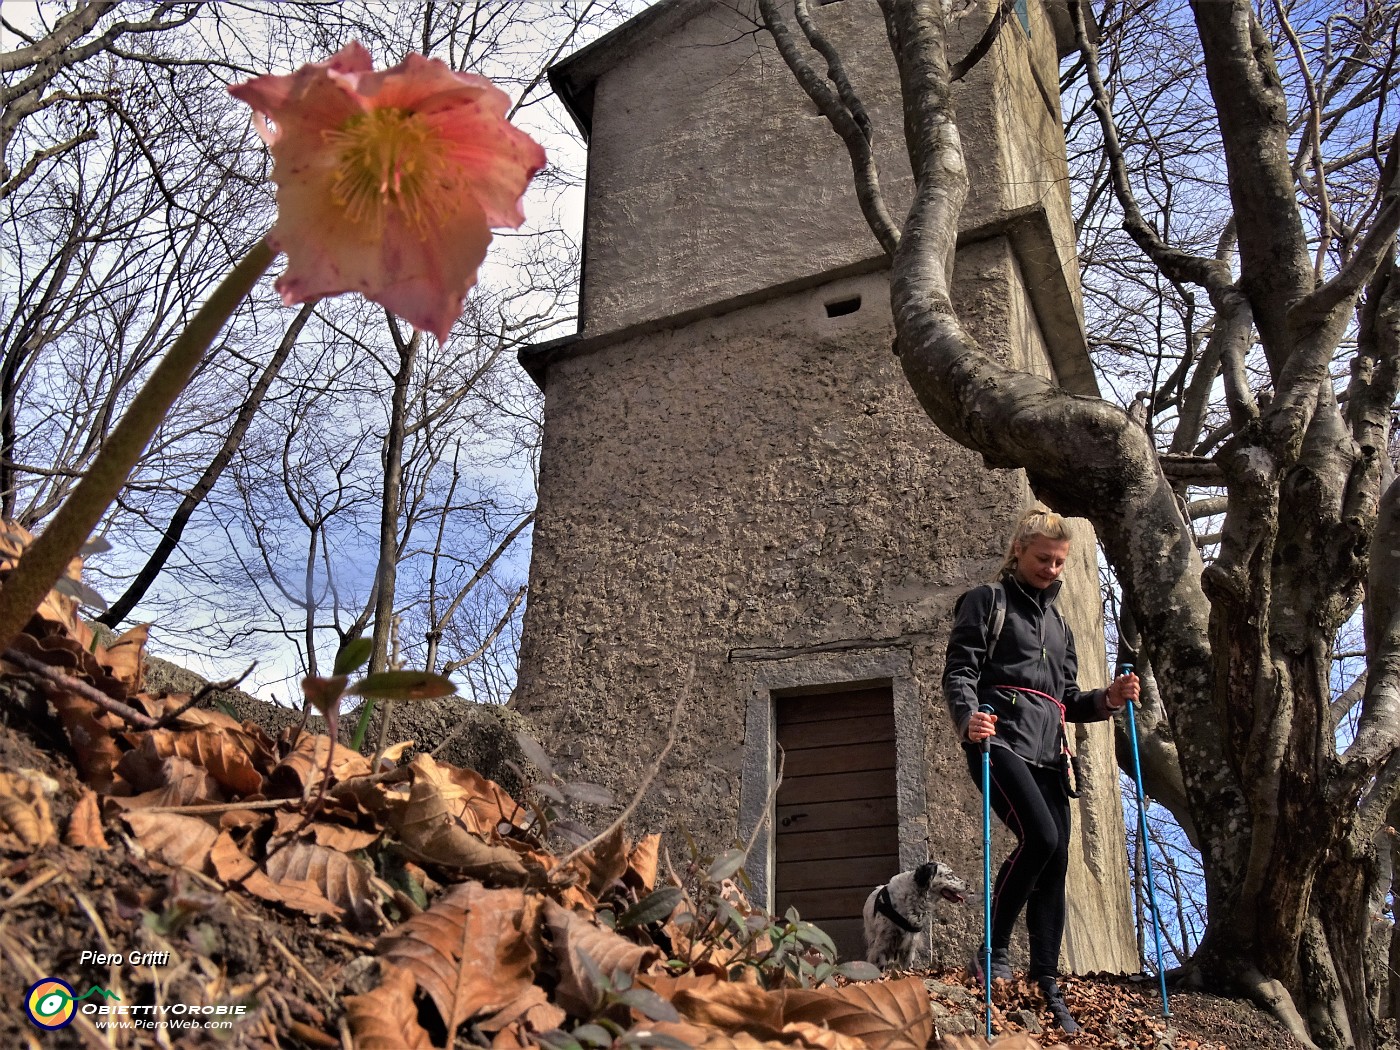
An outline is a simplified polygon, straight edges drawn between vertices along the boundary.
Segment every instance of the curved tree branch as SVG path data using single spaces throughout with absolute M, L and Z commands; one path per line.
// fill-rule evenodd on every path
M 900 358 L 907 378 L 926 411 L 944 433 L 994 463 L 1025 466 L 1035 492 L 1059 511 L 1090 518 L 1116 569 L 1159 681 L 1170 683 L 1173 727 L 1189 727 L 1176 741 L 1189 760 L 1182 763 L 1193 812 L 1213 826 L 1199 828 L 1204 838 L 1240 816 L 1242 802 L 1218 727 L 1225 720 L 1212 680 L 1212 661 L 1208 643 L 1210 608 L 1200 584 L 1202 565 L 1190 531 L 1146 432 L 1120 409 L 1101 400 L 1070 395 L 1040 377 L 1006 368 L 983 352 L 958 322 L 949 293 L 958 219 L 967 188 L 966 170 L 951 107 L 941 4 L 881 0 L 903 87 L 906 132 L 916 181 L 914 199 L 892 267 L 891 294 Z
M 1286 322 L 1288 307 L 1313 289 L 1313 267 L 1299 211 L 1290 155 L 1288 106 L 1267 34 L 1255 17 L 1249 0 L 1191 0 L 1219 123 L 1239 239 L 1241 286 L 1249 300 L 1271 374 L 1278 377 L 1289 357 L 1291 345 Z
M 1111 182 L 1124 216 L 1123 227 L 1143 251 L 1169 280 L 1199 285 L 1215 295 L 1232 285 L 1229 265 L 1221 258 L 1210 259 L 1193 255 L 1167 245 L 1143 216 L 1129 182 L 1124 155 L 1112 114 L 1109 96 L 1099 73 L 1099 57 L 1097 47 L 1087 32 L 1083 10 L 1078 0 L 1068 4 L 1077 44 L 1083 54 L 1093 101 L 1092 106 L 1101 126 Z
M 1016 0 L 1001 0 L 1000 6 L 993 16 L 981 37 L 961 60 L 953 64 L 950 70 L 950 82 L 956 82 L 964 78 L 986 55 L 994 44 L 1007 20 L 1015 9 Z
M 853 113 L 842 100 L 814 71 L 800 50 L 778 8 L 776 0 L 758 0 L 762 15 L 783 59 L 804 91 L 831 124 L 846 146 L 852 162 L 857 198 L 866 221 L 885 252 L 892 255 L 899 243 L 900 233 L 884 202 L 869 134 L 869 121 L 863 129 L 855 113 L 864 114 L 863 106 Z M 847 80 L 833 49 L 828 59 L 829 69 L 834 60 L 837 71 L 832 77 L 838 84 Z

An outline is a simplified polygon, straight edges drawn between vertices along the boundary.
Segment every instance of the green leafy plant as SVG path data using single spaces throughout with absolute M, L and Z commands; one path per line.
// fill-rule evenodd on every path
M 580 961 L 598 995 L 591 1018 L 568 1032 L 558 1030 L 538 1036 L 540 1044 L 548 1050 L 598 1050 L 604 1048 L 627 1050 L 634 1048 L 662 1048 L 684 1050 L 690 1045 L 672 1036 L 652 1031 L 647 1021 L 629 1026 L 619 1022 L 619 1018 L 630 1019 L 633 1010 L 652 1022 L 678 1022 L 682 1018 L 672 1004 L 649 989 L 637 986 L 629 974 L 621 970 L 606 975 L 587 954 L 581 954 Z
M 543 839 L 552 832 L 575 846 L 589 842 L 593 835 L 589 829 L 569 814 L 573 805 L 611 806 L 616 799 L 607 788 L 592 782 L 571 780 L 561 775 L 539 742 L 525 732 L 516 732 L 516 739 L 526 760 L 540 772 L 540 778 L 533 780 L 519 764 L 508 760 L 506 764 L 525 782 L 532 796 L 524 799 L 534 812 L 537 823 L 531 830 Z
M 731 980 L 754 976 L 763 988 L 793 987 L 812 988 L 833 983 L 835 979 L 860 980 L 879 978 L 879 969 L 863 961 L 838 962 L 836 946 L 818 925 L 802 920 L 794 907 L 779 917 L 749 903 L 745 891 L 753 888 L 744 867 L 749 847 L 736 846 L 713 858 L 701 856 L 692 835 L 685 835 L 692 856 L 679 880 L 684 888 L 676 888 L 686 905 L 673 920 L 687 935 L 688 944 L 676 961 L 679 972 L 705 965 L 724 965 Z M 659 909 L 661 902 L 650 905 L 650 898 L 637 904 L 634 910 L 645 916 Z

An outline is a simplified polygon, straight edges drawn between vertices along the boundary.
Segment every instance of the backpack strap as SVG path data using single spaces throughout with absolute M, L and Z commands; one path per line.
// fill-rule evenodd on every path
M 986 626 L 988 642 L 987 640 L 986 657 L 990 660 L 995 648 L 1005 621 L 1007 602 L 1005 587 L 1003 581 L 999 580 L 990 585 L 992 590 L 993 600 Z

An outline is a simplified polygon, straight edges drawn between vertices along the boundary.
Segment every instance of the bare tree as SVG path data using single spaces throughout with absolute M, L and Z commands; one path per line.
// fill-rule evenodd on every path
M 1392 277 L 1400 204 L 1388 87 L 1395 51 L 1395 4 L 1378 2 L 1252 7 L 1248 0 L 1197 0 L 1179 11 L 1206 76 L 1193 82 L 1219 137 L 1196 134 L 1197 155 L 1213 146 L 1226 173 L 1221 224 L 1211 231 L 1148 219 L 1148 209 L 1174 202 L 1151 195 L 1206 167 L 1185 165 L 1159 136 L 1146 143 L 1121 139 L 1080 5 L 1074 2 L 1089 106 L 1098 118 L 1107 190 L 1134 247 L 1184 304 L 1199 294 L 1209 319 L 1159 331 L 1163 342 L 1176 341 L 1176 368 L 1144 356 L 1158 381 L 1135 414 L 1110 401 L 1069 395 L 1042 378 L 1008 369 L 979 347 L 959 323 L 950 295 L 957 224 L 968 191 L 950 72 L 946 4 L 881 0 L 902 92 L 915 199 L 903 221 L 890 220 L 869 177 L 855 99 L 816 74 L 815 43 L 839 88 L 846 78 L 799 1 L 797 24 L 811 32 L 798 44 L 775 0 L 760 5 L 789 66 L 850 147 L 862 209 L 891 257 L 891 292 L 900 361 L 915 393 L 940 430 L 997 465 L 1021 465 L 1041 500 L 1093 522 L 1141 644 L 1135 664 L 1151 674 L 1163 711 L 1159 770 L 1173 764 L 1181 777 L 1181 814 L 1200 844 L 1209 910 L 1206 931 L 1187 968 L 1197 978 L 1249 991 L 1301 1037 L 1329 1047 L 1375 1045 L 1364 958 L 1379 866 L 1376 839 L 1400 787 L 1400 497 L 1392 458 L 1392 415 L 1400 382 L 1400 291 Z M 1356 611 L 1365 623 L 1367 676 L 1354 738 L 1339 745 L 1329 675 L 1334 638 Z M 1217 537 L 1203 557 L 1189 505 L 1218 498 Z M 1124 158 L 1143 150 L 1163 167 L 1151 183 L 1133 182 Z M 1159 446 L 1157 414 L 1168 399 L 1180 421 Z M 1141 20 L 1166 5 L 1133 6 L 1124 16 Z M 1143 86 L 1169 95 L 1171 82 L 1144 78 Z M 1359 129 L 1369 132 L 1355 148 L 1342 143 Z M 1153 295 L 1137 304 L 1152 318 Z
M 430 560 L 442 586 L 455 589 L 480 574 L 473 593 L 436 610 L 434 659 L 481 677 L 479 692 L 503 698 L 512 680 L 520 560 L 498 546 L 529 512 L 538 397 L 513 367 L 512 350 L 571 317 L 577 248 L 557 217 L 560 194 L 578 182 L 564 167 L 537 178 L 531 228 L 500 237 L 469 315 L 447 347 L 396 338 L 377 313 L 336 300 L 292 317 L 262 288 L 228 326 L 102 524 L 113 548 L 90 563 L 100 592 L 120 595 L 102 619 L 158 618 L 160 642 L 200 661 L 210 648 L 238 658 L 296 648 L 295 673 L 311 671 L 345 640 L 374 629 L 383 663 L 390 622 L 407 623 L 406 657 L 426 656 Z M 0 56 L 7 80 L 0 92 L 1 234 L 16 265 L 0 282 L 0 512 L 39 530 L 75 484 L 146 374 L 228 263 L 263 233 L 274 214 L 266 151 L 224 89 L 230 80 L 318 60 L 356 38 L 389 63 L 417 50 L 490 77 L 517 94 L 516 115 L 552 145 L 576 133 L 550 99 L 543 71 L 555 55 L 614 24 L 627 4 L 617 0 L 571 0 L 536 11 L 505 0 L 424 5 L 113 3 L 79 0 L 69 6 L 41 5 L 35 27 L 5 23 L 20 45 Z M 426 520 L 444 524 L 436 554 L 426 551 L 415 530 Z M 461 445 L 461 482 L 446 499 L 451 449 Z M 378 559 L 365 557 L 371 535 L 378 536 Z

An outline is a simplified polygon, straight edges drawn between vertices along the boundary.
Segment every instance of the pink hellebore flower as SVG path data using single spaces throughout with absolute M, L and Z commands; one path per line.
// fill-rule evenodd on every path
M 454 72 L 442 61 L 413 54 L 393 68 L 375 73 L 367 49 L 354 41 L 326 62 L 309 64 L 289 76 L 264 75 L 230 87 L 229 92 L 255 109 L 254 121 L 274 157 L 279 216 L 267 238 L 274 249 L 288 253 L 288 267 L 275 284 L 287 306 L 355 290 L 444 342 L 484 259 L 493 227 L 519 227 L 524 220 L 519 201 L 530 180 L 545 165 L 544 149 L 505 120 L 510 99 L 482 76 Z

